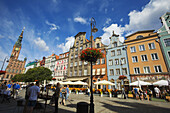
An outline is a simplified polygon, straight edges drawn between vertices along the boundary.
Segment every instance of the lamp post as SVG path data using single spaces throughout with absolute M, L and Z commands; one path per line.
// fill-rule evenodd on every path
M 3 66 L 4 66 L 6 59 L 8 63 L 7 57 L 8 58 L 7 56 L 6 56 L 3 62 L 1 69 L 1 72 L 3 70 Z
M 90 102 L 90 113 L 94 113 L 94 109 L 93 96 L 93 85 L 92 78 L 93 80 L 92 71 L 93 66 L 92 65 L 92 60 L 91 62 L 91 85 L 90 89 L 91 93 Z M 90 23 L 91 27 L 91 35 L 90 39 L 91 43 L 91 48 L 93 48 L 93 39 L 92 32 L 94 32 L 94 33 L 98 31 L 98 30 L 99 29 L 95 28 L 96 22 L 94 18 L 92 16 L 91 21 L 91 25 Z

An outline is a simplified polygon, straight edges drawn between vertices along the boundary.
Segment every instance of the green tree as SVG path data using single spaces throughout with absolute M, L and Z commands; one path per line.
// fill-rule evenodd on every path
M 15 82 L 17 81 L 20 82 L 24 82 L 26 80 L 24 79 L 26 75 L 24 74 L 18 74 L 14 76 L 11 80 Z
M 25 74 L 26 75 L 24 79 L 25 82 L 34 82 L 36 80 L 40 81 L 47 80 L 51 80 L 52 78 L 51 74 L 52 76 L 52 71 L 50 69 L 43 67 L 34 67 L 36 68 L 32 68 L 28 70 Z

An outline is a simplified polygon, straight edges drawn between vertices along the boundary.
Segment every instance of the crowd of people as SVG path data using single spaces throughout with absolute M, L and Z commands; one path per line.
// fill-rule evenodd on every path
M 165 99 L 166 101 L 166 96 L 170 96 L 170 93 L 169 89 L 163 89 L 161 90 L 157 87 L 156 86 L 152 92 L 152 90 L 148 88 L 149 89 L 144 89 L 144 90 L 140 88 L 136 87 L 134 87 L 132 91 L 133 96 L 134 98 L 142 100 L 147 99 L 151 101 L 153 96 L 155 96 L 157 98 Z
M 20 87 L 21 88 L 19 84 L 17 83 L 19 82 L 13 83 L 8 83 L 7 85 L 7 82 L 4 82 L 0 84 L 0 94 L 8 94 L 6 95 L 11 96 L 15 99 L 16 99 L 19 92 Z

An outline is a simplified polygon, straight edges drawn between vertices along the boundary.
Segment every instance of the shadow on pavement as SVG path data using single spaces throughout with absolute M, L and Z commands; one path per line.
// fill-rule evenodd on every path
M 65 106 L 72 108 L 77 108 L 77 104 L 68 104 Z
M 116 101 L 112 100 L 112 102 L 115 102 L 113 103 L 112 105 L 107 103 L 103 102 L 99 102 L 103 104 L 103 108 L 104 107 L 111 110 L 112 111 L 114 111 L 118 113 L 169 113 L 170 109 L 170 108 L 165 108 L 152 105 L 139 103 L 133 102 L 134 103 L 130 102 L 124 102 Z M 117 103 L 119 105 L 114 106 L 116 105 L 113 105 L 114 103 Z

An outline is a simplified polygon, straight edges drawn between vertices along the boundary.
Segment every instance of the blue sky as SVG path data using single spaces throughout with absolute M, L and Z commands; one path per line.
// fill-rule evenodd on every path
M 0 65 L 1 67 L 3 59 L 7 56 L 9 57 L 12 51 L 13 46 L 17 40 L 24 26 L 25 28 L 24 34 L 23 36 L 22 47 L 19 59 L 22 60 L 27 56 L 27 62 L 36 59 L 42 59 L 43 56 L 48 56 L 54 53 L 58 55 L 63 52 L 67 52 L 72 45 L 74 41 L 74 36 L 79 32 L 86 32 L 87 39 L 89 39 L 90 33 L 90 18 L 94 17 L 96 21 L 96 27 L 98 28 L 98 32 L 94 34 L 94 37 L 102 37 L 103 43 L 107 44 L 109 43 L 108 39 L 111 35 L 113 30 L 122 37 L 123 37 L 136 31 L 147 30 L 153 29 L 158 30 L 161 26 L 160 16 L 169 11 L 170 11 L 170 0 L 1 0 L 0 3 Z

